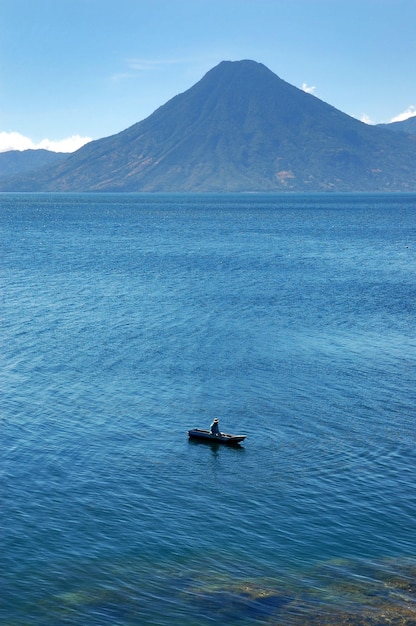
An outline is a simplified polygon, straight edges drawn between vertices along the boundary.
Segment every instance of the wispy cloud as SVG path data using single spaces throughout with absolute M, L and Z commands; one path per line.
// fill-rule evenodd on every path
M 164 69 L 170 66 L 184 63 L 186 59 L 153 59 L 131 58 L 126 60 L 126 70 L 113 75 L 112 79 L 117 81 L 129 78 L 143 72 L 149 72 L 161 69 Z
M 134 58 L 128 60 L 128 65 L 130 69 L 138 71 L 151 71 L 155 69 L 162 68 L 168 66 L 180 64 L 185 61 L 182 59 L 140 59 Z
M 15 150 L 21 151 L 29 149 L 44 149 L 56 152 L 64 152 L 68 153 L 73 152 L 92 140 L 92 137 L 82 137 L 79 135 L 75 135 L 59 140 L 51 140 L 46 138 L 37 143 L 28 137 L 16 132 L 4 132 L 0 132 L 0 152 Z
M 394 117 L 389 121 L 394 122 L 398 122 L 403 121 L 411 117 L 412 117 L 416 116 L 416 110 L 415 106 L 411 105 L 405 111 Z
M 316 87 L 314 86 L 309 86 L 305 83 L 303 83 L 302 86 L 302 90 L 307 93 L 313 94 L 316 89 Z

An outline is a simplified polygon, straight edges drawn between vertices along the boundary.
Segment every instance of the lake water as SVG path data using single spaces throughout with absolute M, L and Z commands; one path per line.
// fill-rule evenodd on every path
M 416 471 L 415 424 L 416 388 L 416 195 L 62 195 L 0 194 L 2 323 L 1 370 L 1 460 L 2 526 L 0 622 L 8 626 L 155 626 L 256 625 L 416 624 Z M 243 447 L 231 448 L 189 442 L 187 429 L 207 426 L 218 416 L 222 431 L 248 434 Z

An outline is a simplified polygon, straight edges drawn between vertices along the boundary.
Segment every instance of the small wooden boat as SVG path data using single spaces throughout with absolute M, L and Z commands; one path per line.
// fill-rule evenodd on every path
M 217 435 L 212 434 L 209 430 L 195 428 L 188 431 L 189 438 L 202 440 L 213 443 L 221 443 L 230 445 L 237 444 L 241 443 L 245 439 L 247 435 L 236 435 L 224 433 Z

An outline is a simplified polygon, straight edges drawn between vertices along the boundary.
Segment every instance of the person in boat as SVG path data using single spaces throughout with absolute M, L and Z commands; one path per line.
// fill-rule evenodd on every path
M 211 434 L 218 436 L 222 435 L 221 434 L 219 427 L 219 420 L 216 418 L 215 418 L 212 423 L 210 427 L 210 430 Z

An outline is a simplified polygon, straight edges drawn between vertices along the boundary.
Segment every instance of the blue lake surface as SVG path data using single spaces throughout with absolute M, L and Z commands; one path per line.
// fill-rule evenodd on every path
M 1 459 L 2 527 L 0 621 L 8 626 L 134 626 L 373 624 L 416 624 L 416 451 L 415 442 L 416 373 L 416 195 L 292 195 L 0 194 L 2 348 L 1 352 Z M 207 426 L 218 416 L 222 431 L 249 435 L 239 449 L 189 442 L 187 429 Z

